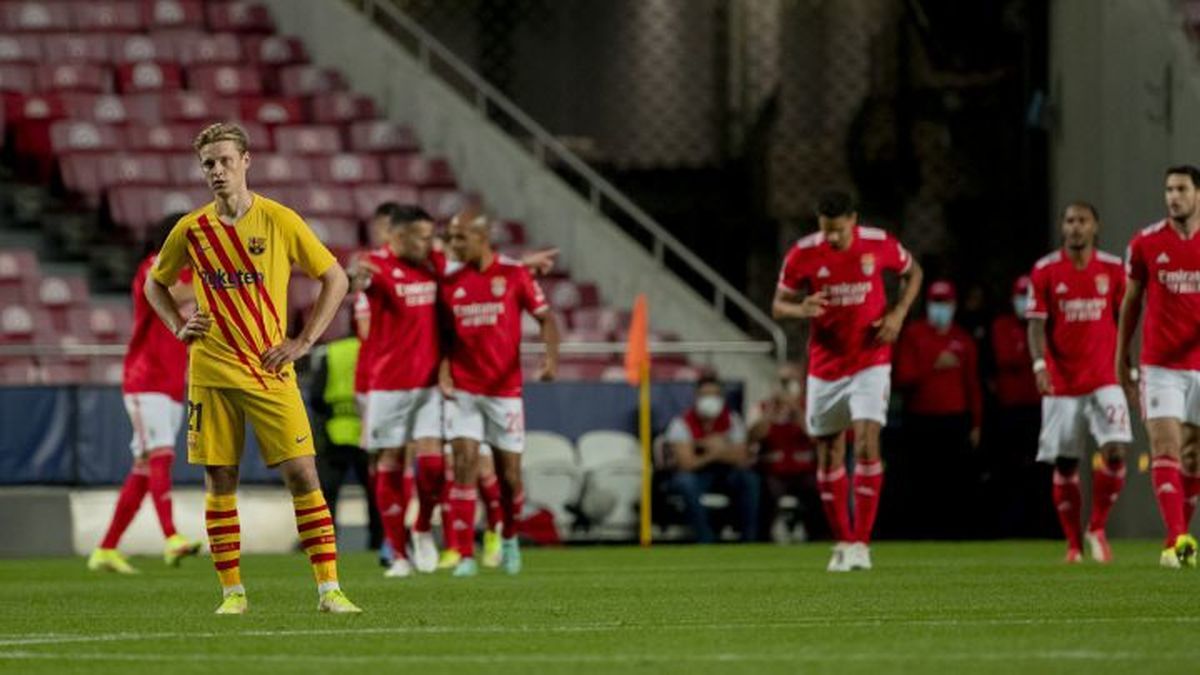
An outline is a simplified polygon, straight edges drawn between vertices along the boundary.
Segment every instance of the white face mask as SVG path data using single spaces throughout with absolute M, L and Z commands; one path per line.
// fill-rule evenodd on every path
M 1014 311 L 1019 319 L 1024 319 L 1027 309 L 1029 301 L 1028 297 L 1025 295 L 1014 295 L 1012 300 Z
M 706 419 L 712 419 L 718 416 L 724 408 L 724 400 L 722 396 L 716 395 L 705 395 L 697 399 L 695 406 L 696 411 L 699 416 Z
M 784 393 L 790 396 L 795 397 L 799 395 L 802 390 L 802 386 L 799 380 L 795 379 L 787 379 L 782 381 L 781 382 L 781 387 Z
M 955 312 L 955 304 L 946 302 L 929 302 L 927 305 L 927 317 L 930 323 L 939 329 L 943 329 L 947 327 L 952 323 Z

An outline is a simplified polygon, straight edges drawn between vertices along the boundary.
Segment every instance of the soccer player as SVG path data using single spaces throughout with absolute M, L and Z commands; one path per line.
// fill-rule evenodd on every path
M 1082 558 L 1081 516 L 1082 502 L 1078 471 L 1089 433 L 1099 449 L 1101 460 L 1093 474 L 1091 515 L 1085 536 L 1091 555 L 1097 562 L 1108 563 L 1113 559 L 1105 531 L 1107 518 L 1124 484 L 1127 448 L 1132 439 L 1127 400 L 1113 370 L 1105 366 L 1115 358 L 1119 305 L 1125 294 L 1125 272 L 1120 258 L 1096 249 L 1099 220 L 1095 206 L 1081 201 L 1068 204 L 1061 215 L 1062 248 L 1040 259 L 1033 268 L 1027 308 L 1029 347 L 1038 388 L 1043 395 L 1041 430 L 1037 460 L 1054 465 L 1052 496 L 1067 543 L 1066 563 L 1079 563 Z
M 182 558 L 197 554 L 201 545 L 197 542 L 191 542 L 177 532 L 173 522 L 173 505 L 170 492 L 175 443 L 182 421 L 188 348 L 167 331 L 148 304 L 142 291 L 148 273 L 156 260 L 158 247 L 178 216 L 165 219 L 154 239 L 155 250 L 150 251 L 138 267 L 133 283 L 134 326 L 124 363 L 123 387 L 124 401 L 133 426 L 132 448 L 134 464 L 120 492 L 108 530 L 99 546 L 90 555 L 87 565 L 91 571 L 106 570 L 127 574 L 137 572 L 117 549 L 120 539 L 135 516 L 145 495 L 149 493 L 165 539 L 164 560 L 169 566 L 177 566 Z M 190 285 L 191 269 L 183 271 L 179 283 L 171 287 L 170 292 L 179 305 L 189 304 L 194 298 Z
M 346 598 L 338 583 L 334 523 L 319 486 L 312 431 L 291 364 L 309 351 L 331 322 L 348 287 L 346 275 L 334 257 L 293 210 L 248 190 L 246 175 L 251 163 L 246 133 L 235 124 L 217 123 L 203 129 L 193 143 L 214 201 L 188 214 L 176 224 L 163 246 L 145 285 L 146 298 L 173 334 L 191 345 L 188 400 L 188 461 L 206 467 L 205 515 L 210 548 L 224 595 L 217 614 L 243 614 L 248 602 L 240 574 L 240 528 L 236 495 L 246 422 L 253 427 L 264 463 L 279 470 L 293 498 L 297 528 L 317 581 L 319 612 L 354 613 L 362 611 Z M 287 289 L 293 264 L 322 283 L 311 318 L 296 338 L 287 337 Z M 182 268 L 191 265 L 199 310 L 185 321 L 168 289 L 178 281 Z
M 1197 542 L 1187 531 L 1185 519 L 1185 485 L 1181 473 L 1181 450 L 1195 443 L 1200 425 L 1200 342 L 1196 337 L 1200 307 L 1200 214 L 1197 209 L 1200 169 L 1190 165 L 1169 167 L 1165 177 L 1165 201 L 1169 217 L 1145 228 L 1133 237 L 1127 249 L 1127 287 L 1120 311 L 1115 373 L 1130 400 L 1137 394 L 1131 358 L 1131 342 L 1145 304 L 1145 319 L 1140 356 L 1141 407 L 1152 451 L 1152 485 L 1166 529 L 1165 547 L 1160 556 L 1160 564 L 1170 569 L 1196 565 Z
M 820 230 L 799 240 L 785 258 L 772 308 L 775 318 L 808 320 L 810 324 L 806 404 L 808 427 L 818 450 L 818 487 L 836 544 L 827 570 L 837 572 L 871 568 L 869 544 L 884 479 L 879 440 L 889 398 L 892 346 L 921 287 L 922 270 L 906 249 L 886 231 L 861 225 L 851 197 L 845 192 L 833 191 L 820 195 L 816 210 Z M 856 469 L 853 481 L 856 505 L 853 526 L 850 519 L 848 497 L 850 487 L 844 462 L 846 429 L 853 429 Z M 889 310 L 883 282 L 884 271 L 899 273 L 902 282 L 897 303 Z
M 446 398 L 446 429 L 453 446 L 454 484 L 451 489 L 453 527 L 460 532 L 457 542 L 462 559 L 452 573 L 458 577 L 475 576 L 478 568 L 474 555 L 473 528 L 477 491 L 479 443 L 484 442 L 491 446 L 500 480 L 502 510 L 502 566 L 508 574 L 518 574 L 522 566 L 515 523 L 524 501 L 520 459 L 524 444 L 524 415 L 520 353 L 522 312 L 528 312 L 538 320 L 546 354 L 538 379 L 551 381 L 557 372 L 559 336 L 556 319 L 530 272 L 520 263 L 498 255 L 491 246 L 490 225 L 485 217 L 459 214 L 449 225 L 449 244 L 459 263 L 442 283 L 441 297 L 453 327 L 441 383 Z

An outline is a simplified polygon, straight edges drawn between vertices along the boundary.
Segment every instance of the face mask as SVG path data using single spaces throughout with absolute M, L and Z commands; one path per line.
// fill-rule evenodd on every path
M 780 382 L 782 391 L 788 395 L 794 397 L 798 396 L 801 392 L 802 386 L 799 380 L 791 379 L 785 379 Z
M 723 397 L 716 395 L 706 395 L 699 398 L 696 403 L 696 411 L 700 417 L 707 419 L 712 419 L 718 416 L 724 408 L 724 401 Z
M 1027 296 L 1023 295 L 1014 295 L 1012 301 L 1014 310 L 1018 318 L 1024 319 L 1028 304 L 1029 301 Z
M 937 328 L 943 329 L 949 326 L 953 320 L 955 312 L 955 304 L 944 302 L 930 302 L 927 306 L 927 320 Z

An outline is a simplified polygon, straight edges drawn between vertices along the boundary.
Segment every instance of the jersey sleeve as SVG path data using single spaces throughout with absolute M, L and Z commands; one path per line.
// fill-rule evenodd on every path
M 1126 274 L 1129 279 L 1143 283 L 1147 280 L 1147 268 L 1140 237 L 1135 237 L 1128 246 L 1126 253 Z
M 911 268 L 913 261 L 911 253 L 894 237 L 889 234 L 884 241 L 882 246 L 881 263 L 882 269 L 903 274 Z
M 549 310 L 550 307 L 540 286 L 525 267 L 517 267 L 517 273 L 519 293 L 518 298 L 522 309 L 534 315 L 539 315 Z
M 805 279 L 803 260 L 803 255 L 798 247 L 793 247 L 786 256 L 778 280 L 778 288 L 791 293 L 799 293 L 804 285 Z
M 1048 319 L 1049 298 L 1048 291 L 1049 284 L 1047 280 L 1048 276 L 1043 269 L 1035 268 L 1030 275 L 1031 281 L 1028 292 L 1028 302 L 1025 314 L 1025 319 Z
M 285 212 L 286 233 L 289 261 L 294 264 L 298 264 L 302 271 L 311 278 L 319 278 L 336 263 L 336 259 L 299 215 L 289 210 Z
M 187 246 L 187 230 L 189 226 L 182 218 L 169 233 L 158 254 L 153 268 L 149 273 L 158 283 L 168 287 L 172 286 L 179 281 L 184 270 L 189 265 L 189 256 Z

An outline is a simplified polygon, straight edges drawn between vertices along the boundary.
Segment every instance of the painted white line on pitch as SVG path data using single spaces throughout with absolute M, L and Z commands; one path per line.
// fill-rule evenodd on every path
M 319 629 L 138 633 L 121 633 L 90 635 L 76 635 L 49 633 L 16 634 L 0 637 L 0 647 L 9 647 L 60 644 L 182 639 L 228 639 L 242 637 L 278 637 L 333 636 L 379 634 L 562 634 L 631 631 L 754 630 L 789 630 L 800 628 L 921 627 L 962 627 L 1119 624 L 1200 624 L 1200 616 L 1173 616 L 1169 617 L 1018 617 L 979 619 L 890 619 L 886 617 L 844 620 L 817 619 L 770 622 L 741 622 L 701 623 L 677 622 L 665 625 L 632 624 L 615 622 L 561 626 L 407 626 Z

